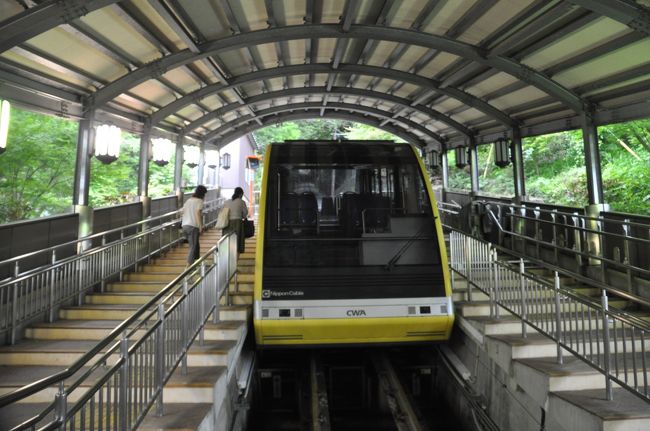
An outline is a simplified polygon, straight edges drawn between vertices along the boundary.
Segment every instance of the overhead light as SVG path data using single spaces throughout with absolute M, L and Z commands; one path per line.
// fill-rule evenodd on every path
M 468 165 L 468 157 L 467 153 L 468 149 L 464 147 L 456 147 L 455 150 L 455 165 L 460 169 L 461 169 Z
M 503 138 L 499 138 L 494 142 L 495 158 L 495 164 L 500 167 L 504 167 L 510 164 L 510 156 L 509 154 L 510 144 L 507 140 Z
M 170 162 L 174 147 L 173 143 L 169 139 L 161 138 L 153 138 L 152 141 L 152 158 L 154 163 L 159 166 L 165 166 Z
M 196 167 L 199 163 L 200 153 L 200 148 L 195 146 L 184 146 L 184 158 L 186 165 L 192 168 Z
M 97 126 L 95 138 L 95 157 L 103 163 L 109 164 L 118 159 L 120 150 L 121 140 L 121 130 L 117 126 L 106 124 Z
M 231 155 L 228 153 L 224 153 L 221 158 L 221 167 L 225 170 L 229 169 L 231 166 Z
M 429 152 L 428 159 L 428 163 L 430 168 L 435 169 L 439 167 L 440 165 L 440 156 L 438 152 L 438 151 L 433 150 Z
M 0 100 L 0 155 L 6 150 L 10 117 L 10 102 L 6 100 Z
M 206 163 L 209 168 L 213 168 L 213 169 L 217 167 L 219 163 L 219 155 L 218 151 L 212 150 L 207 150 L 209 151 L 205 151 L 205 157 Z

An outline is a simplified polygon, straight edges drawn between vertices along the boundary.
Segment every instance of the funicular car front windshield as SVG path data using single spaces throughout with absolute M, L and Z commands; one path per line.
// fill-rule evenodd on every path
M 363 266 L 389 264 L 390 257 L 405 249 L 394 265 L 427 264 L 439 262 L 439 253 L 430 251 L 437 248 L 430 201 L 413 149 L 406 144 L 352 143 L 291 143 L 273 147 L 267 204 L 267 250 L 275 256 L 264 262 L 282 265 L 313 265 L 318 266 L 341 265 Z

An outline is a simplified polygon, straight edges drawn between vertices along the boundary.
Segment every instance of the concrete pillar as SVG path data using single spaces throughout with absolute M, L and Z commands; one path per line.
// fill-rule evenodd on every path
M 148 218 L 151 214 L 151 200 L 148 194 L 149 168 L 150 142 L 150 126 L 146 125 L 141 136 L 140 149 L 138 180 L 138 194 L 140 201 L 142 204 L 142 219 Z
M 89 205 L 90 169 L 94 140 L 94 117 L 95 113 L 94 108 L 88 108 L 84 117 L 79 123 L 74 185 L 73 196 L 73 207 L 79 218 L 78 234 L 78 238 L 82 238 L 92 234 L 93 228 L 93 212 Z M 86 249 L 91 245 L 85 243 L 79 243 L 78 253 Z
M 469 154 L 468 161 L 470 165 L 471 185 L 471 194 L 474 198 L 479 192 L 479 174 L 478 157 L 477 146 L 474 138 L 471 138 L 469 145 Z
M 515 203 L 520 204 L 525 198 L 526 193 L 525 186 L 525 178 L 523 157 L 521 132 L 519 128 L 513 128 L 512 133 L 512 145 L 511 152 L 512 150 L 513 174 L 515 198 Z
M 199 159 L 198 163 L 197 172 L 197 185 L 199 185 L 203 184 L 204 180 L 205 155 L 205 142 L 201 142 L 200 147 Z
M 184 160 L 184 151 L 183 147 L 184 143 L 184 135 L 180 134 L 178 138 L 176 145 L 175 159 L 174 174 L 174 189 L 177 199 L 177 208 L 181 208 L 183 205 L 182 173 Z

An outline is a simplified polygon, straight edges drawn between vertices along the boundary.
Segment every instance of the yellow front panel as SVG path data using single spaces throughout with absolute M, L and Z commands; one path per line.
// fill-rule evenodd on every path
M 414 342 L 445 340 L 449 337 L 453 322 L 453 316 L 436 316 L 428 317 L 337 319 L 289 320 L 255 320 L 255 327 L 256 341 L 258 345 L 303 345 L 326 344 L 348 344 Z

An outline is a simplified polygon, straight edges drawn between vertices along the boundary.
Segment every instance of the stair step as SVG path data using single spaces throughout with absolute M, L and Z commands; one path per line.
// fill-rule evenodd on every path
M 213 403 L 165 403 L 163 415 L 158 417 L 154 408 L 151 409 L 138 429 L 142 431 L 161 431 L 165 430 L 182 431 L 193 431 L 207 429 L 213 429 L 213 415 L 212 413 Z
M 34 324 L 27 328 L 25 332 L 25 338 L 29 339 L 50 340 L 100 340 L 107 336 L 110 332 L 122 322 L 122 320 L 70 320 L 65 319 L 50 323 L 40 323 Z
M 179 273 L 169 272 L 167 273 L 133 273 L 125 274 L 124 278 L 127 281 L 155 281 L 170 282 L 178 277 Z
M 489 316 L 490 304 L 488 300 L 484 300 L 482 301 L 473 301 L 469 302 L 463 301 L 458 301 L 454 303 L 456 309 L 459 310 L 459 314 L 467 317 L 480 316 Z M 609 302 L 610 308 L 615 308 L 621 310 L 625 308 L 627 304 L 627 301 L 613 300 Z M 562 310 L 576 312 L 576 305 L 574 304 L 562 303 Z M 583 307 L 586 312 L 589 308 L 585 305 Z
M 63 308 L 59 310 L 59 316 L 61 319 L 86 320 L 124 320 L 130 317 L 139 307 L 138 305 L 130 304 L 122 304 L 100 305 L 87 304 L 82 306 Z
M 603 390 L 565 391 L 552 392 L 549 397 L 548 403 L 551 421 L 547 429 L 564 429 L 578 431 L 583 431 L 596 429 L 603 430 L 633 431 L 650 429 L 650 410 L 647 403 L 625 390 L 613 388 L 613 401 L 608 401 Z
M 141 305 L 146 303 L 154 296 L 154 292 L 149 293 L 143 292 L 138 293 L 132 292 L 121 292 L 117 293 L 111 293 L 93 294 L 85 296 L 85 304 L 134 304 Z
M 116 282 L 108 284 L 106 290 L 112 292 L 152 292 L 156 293 L 163 289 L 168 283 L 164 282 L 143 282 L 123 281 L 121 282 Z

